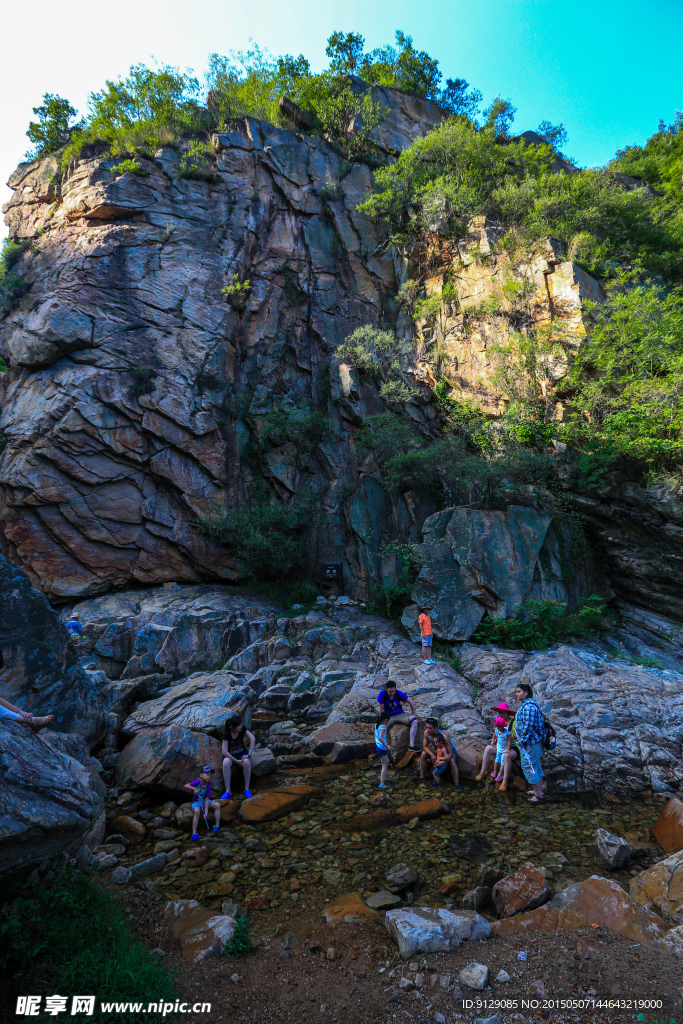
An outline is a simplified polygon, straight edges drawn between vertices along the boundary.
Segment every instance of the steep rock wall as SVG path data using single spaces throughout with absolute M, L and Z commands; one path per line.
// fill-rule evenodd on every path
M 248 435 L 239 411 L 257 418 L 277 408 L 295 413 L 303 408 L 323 410 L 330 420 L 322 442 L 313 453 L 288 444 L 269 453 L 265 472 L 273 489 L 284 499 L 310 485 L 321 495 L 324 514 L 314 557 L 343 562 L 352 591 L 365 595 L 377 558 L 379 522 L 387 516 L 386 500 L 371 466 L 357 474 L 351 457 L 354 431 L 360 417 L 382 409 L 374 388 L 359 385 L 352 371 L 329 364 L 334 347 L 360 324 L 378 323 L 391 308 L 398 284 L 392 259 L 378 253 L 382 239 L 372 222 L 355 209 L 372 187 L 371 171 L 363 164 L 348 165 L 327 143 L 247 119 L 232 132 L 215 137 L 217 180 L 212 183 L 179 177 L 179 150 L 167 148 L 141 163 L 146 176 L 114 173 L 115 159 L 95 154 L 74 162 L 55 196 L 53 158 L 20 168 L 10 181 L 16 191 L 6 215 L 15 238 L 44 232 L 20 266 L 31 289 L 1 326 L 0 349 L 12 368 L 1 377 L 2 430 L 8 441 L 0 466 L 0 514 L 6 551 L 53 600 L 97 594 L 125 584 L 238 578 L 235 562 L 196 531 L 196 519 L 213 507 L 247 495 L 255 475 L 242 458 Z M 237 276 L 251 283 L 246 299 L 227 301 L 221 290 Z M 401 141 L 399 115 L 392 145 Z

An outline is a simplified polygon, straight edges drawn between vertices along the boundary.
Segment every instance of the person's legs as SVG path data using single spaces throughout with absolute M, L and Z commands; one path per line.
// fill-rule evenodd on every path
M 213 808 L 215 812 L 215 831 L 218 831 L 220 824 L 220 802 L 215 800 L 210 802 L 210 808 Z
M 388 770 L 389 764 L 389 759 L 388 755 L 383 755 L 380 759 L 381 764 L 380 787 L 386 787 L 386 778 Z
M 450 761 L 451 773 L 452 773 L 453 781 L 455 786 L 459 786 L 459 772 L 455 756 L 453 756 Z
M 429 647 L 424 644 L 424 638 L 421 649 L 423 662 L 426 661 L 429 656 Z
M 245 793 L 251 792 L 250 791 L 251 763 L 251 759 L 243 759 L 242 762 L 242 766 L 244 778 L 244 789 Z
M 516 751 L 511 749 L 504 754 L 503 780 L 501 784 L 501 790 L 504 791 L 507 789 L 513 761 L 517 756 Z
M 502 762 L 496 758 L 493 770 L 494 770 L 496 779 L 497 782 L 501 782 L 503 778 L 504 767 Z
M 228 798 L 231 794 L 231 772 L 233 763 L 229 757 L 224 757 L 223 762 L 223 773 L 225 788 L 223 798 Z
M 419 767 L 420 779 L 425 780 L 426 772 L 431 765 L 431 758 L 423 751 L 421 755 L 419 763 Z
M 494 756 L 496 751 L 496 746 L 492 745 L 487 745 L 484 752 L 481 770 L 476 777 L 476 781 L 481 781 L 486 774 L 490 763 Z
M 411 750 L 415 750 L 415 743 L 418 726 L 418 720 L 416 717 L 412 717 L 410 724 L 410 729 L 409 746 Z
M 541 764 L 542 750 L 542 744 L 538 742 L 521 751 L 521 762 L 523 771 L 526 779 L 531 788 L 529 799 L 531 803 L 538 803 L 544 799 L 543 788 L 543 779 L 544 775 Z
M 198 822 L 201 809 L 199 805 L 195 805 L 193 808 L 192 838 L 198 838 L 197 830 L 198 828 Z

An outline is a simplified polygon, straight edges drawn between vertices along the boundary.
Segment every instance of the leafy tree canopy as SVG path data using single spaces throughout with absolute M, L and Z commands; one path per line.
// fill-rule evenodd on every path
M 57 151 L 68 141 L 72 130 L 75 126 L 71 124 L 77 113 L 69 101 L 55 94 L 45 93 L 42 104 L 32 109 L 38 120 L 30 122 L 26 133 L 34 148 L 26 153 L 26 158 L 30 160 Z

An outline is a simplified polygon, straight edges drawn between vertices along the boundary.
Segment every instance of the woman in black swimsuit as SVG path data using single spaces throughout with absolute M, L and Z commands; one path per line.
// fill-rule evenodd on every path
M 253 796 L 249 789 L 251 770 L 251 757 L 255 743 L 255 735 L 246 728 L 239 717 L 234 716 L 226 721 L 222 745 L 223 761 L 223 773 L 225 785 L 225 792 L 220 799 L 229 799 L 231 795 L 231 772 L 234 765 L 242 768 L 244 779 L 244 795 L 248 798 Z

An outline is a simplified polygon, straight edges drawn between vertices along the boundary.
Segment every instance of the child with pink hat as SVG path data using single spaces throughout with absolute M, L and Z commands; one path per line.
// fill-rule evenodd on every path
M 481 771 L 476 777 L 476 781 L 481 781 L 485 776 L 492 759 L 494 761 L 491 779 L 497 783 L 501 783 L 501 790 L 507 789 L 507 782 L 511 767 L 513 731 L 509 723 L 514 720 L 514 713 L 506 702 L 502 701 L 490 709 L 497 713 L 493 723 L 493 732 L 489 744 L 485 749 Z

